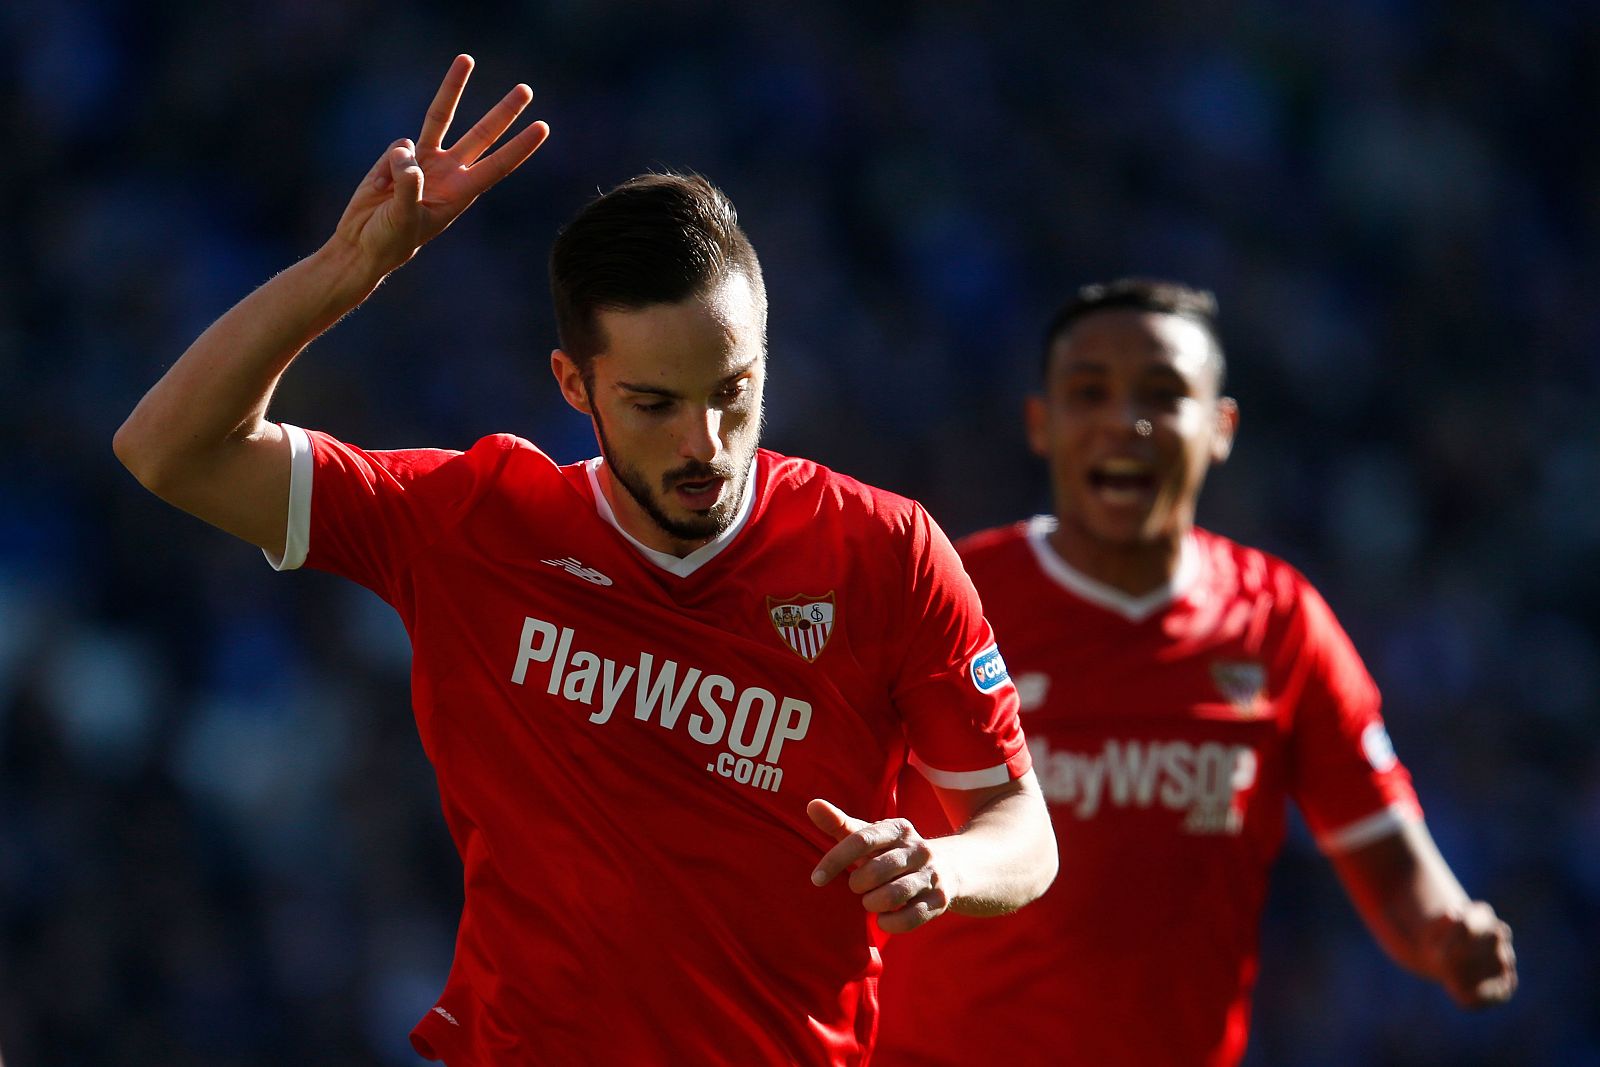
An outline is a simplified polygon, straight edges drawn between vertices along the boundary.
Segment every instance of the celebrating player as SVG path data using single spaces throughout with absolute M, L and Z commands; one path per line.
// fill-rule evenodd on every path
M 875 1027 L 876 932 L 909 930 L 944 913 L 1004 913 L 1038 896 L 1055 874 L 1054 841 L 1017 719 L 1017 701 L 976 596 L 947 540 L 919 505 L 758 445 L 766 367 L 763 273 L 726 197 L 702 178 L 647 174 L 587 205 L 556 239 L 550 265 L 560 344 L 550 363 L 565 400 L 592 418 L 601 456 L 562 468 L 518 436 L 487 436 L 466 452 L 427 449 L 374 452 L 264 417 L 278 379 L 300 351 L 542 144 L 548 127 L 532 122 L 494 149 L 532 98 L 520 84 L 448 148 L 444 140 L 473 62 L 463 55 L 452 66 L 415 140 L 396 141 L 362 181 L 328 243 L 244 299 L 202 334 L 135 409 L 117 436 L 116 452 L 143 483 L 168 501 L 262 548 L 280 570 L 310 565 L 360 581 L 397 609 L 413 640 L 414 713 L 465 873 L 465 901 L 449 983 L 412 1034 L 418 1052 L 457 1067 L 569 1063 L 862 1063 Z M 930 841 L 903 819 L 882 818 L 907 751 L 931 776 L 961 833 Z
M 1238 422 L 1237 405 L 1222 393 L 1223 367 L 1212 296 L 1172 283 L 1127 280 L 1083 289 L 1057 316 L 1046 334 L 1044 394 L 1026 401 L 1029 444 L 1049 463 L 1056 513 L 972 537 L 960 549 L 1016 676 L 1039 780 L 1052 809 L 1065 877 L 1037 905 L 982 926 L 955 919 L 892 940 L 886 949 L 879 1065 L 988 1063 L 1097 1065 L 1234 1064 L 1243 1055 L 1268 869 L 1285 835 L 1285 797 L 1293 797 L 1375 937 L 1402 966 L 1437 981 L 1463 1006 L 1505 1001 L 1517 984 L 1510 931 L 1488 904 L 1469 899 L 1439 854 L 1379 716 L 1379 692 L 1324 600 L 1284 562 L 1193 526 L 1197 498 L 1207 470 L 1227 457 Z M 902 809 L 922 828 L 938 814 L 916 775 L 902 781 Z

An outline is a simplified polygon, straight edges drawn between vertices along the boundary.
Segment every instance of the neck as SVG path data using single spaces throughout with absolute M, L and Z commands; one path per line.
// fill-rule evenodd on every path
M 689 540 L 676 538 L 661 527 L 639 504 L 630 492 L 615 479 L 609 464 L 601 460 L 598 471 L 598 484 L 618 524 L 624 532 L 649 549 L 682 558 L 709 543 L 712 537 Z
M 1142 596 L 1168 585 L 1175 579 L 1182 559 L 1182 545 L 1190 530 L 1187 526 L 1153 540 L 1132 542 L 1109 542 L 1095 537 L 1072 520 L 1062 517 L 1049 539 L 1050 545 L 1065 562 L 1084 575 L 1131 596 Z

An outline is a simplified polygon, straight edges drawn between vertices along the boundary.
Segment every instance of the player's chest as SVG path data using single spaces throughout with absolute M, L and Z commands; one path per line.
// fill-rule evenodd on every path
M 559 555 L 549 543 L 515 557 L 466 552 L 433 561 L 416 582 L 413 636 L 418 675 L 428 680 L 439 727 L 470 720 L 498 739 L 510 781 L 542 752 L 567 752 L 615 790 L 628 791 L 645 782 L 678 781 L 683 789 L 726 789 L 762 803 L 787 803 L 795 795 L 840 795 L 853 781 L 876 782 L 886 749 L 900 734 L 885 675 L 872 671 L 850 640 L 852 632 L 875 632 L 838 585 L 806 585 L 801 574 L 765 569 L 707 582 L 649 572 L 646 563 L 593 542 Z
M 1240 726 L 1276 730 L 1284 709 L 1288 677 L 1270 658 L 1227 646 L 1185 652 L 1148 650 L 1110 645 L 1093 650 L 1067 647 L 1031 648 L 1002 644 L 1027 721 L 1055 730 L 1094 729 L 1123 726 L 1139 730 L 1186 724 L 1203 733 L 1210 727 L 1227 733 Z
M 1289 673 L 1264 650 L 1236 640 L 1176 642 L 1159 639 L 1143 640 L 1132 629 L 1119 633 L 1032 639 L 1024 633 L 1003 647 L 1018 690 L 1037 777 L 1057 816 L 1078 822 L 1146 818 L 1187 836 L 1236 836 L 1252 798 L 1279 789 L 1285 741 L 1282 725 L 1290 686 Z
M 880 654 L 883 608 L 871 594 L 862 594 L 849 565 L 812 558 L 797 550 L 743 551 L 738 558 L 714 558 L 687 575 L 668 572 L 605 529 L 581 523 L 555 523 L 512 541 L 473 537 L 473 530 L 432 557 L 417 575 L 418 660 L 441 670 L 471 670 L 494 681 L 512 703 L 522 704 L 530 693 L 552 704 L 571 704 L 604 723 L 623 711 L 645 720 L 676 724 L 701 713 L 699 736 L 716 735 L 720 724 L 783 722 L 786 708 L 846 708 L 875 732 L 889 733 L 888 656 Z
M 1014 596 L 1000 599 L 992 619 L 1030 728 L 1055 731 L 1186 730 L 1198 736 L 1276 731 L 1291 706 L 1298 670 L 1280 635 L 1268 627 L 1248 624 L 1258 613 L 1246 602 L 1238 612 L 1210 613 L 1201 619 L 1192 611 L 1174 609 L 1141 619 L 1125 619 L 1066 598 L 1036 606 Z

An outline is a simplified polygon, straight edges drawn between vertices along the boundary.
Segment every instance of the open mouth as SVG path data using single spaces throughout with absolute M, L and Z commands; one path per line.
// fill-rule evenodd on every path
M 1088 479 L 1090 486 L 1100 498 L 1111 504 L 1127 504 L 1142 503 L 1154 496 L 1157 486 L 1156 472 L 1150 464 L 1141 461 L 1124 459 L 1111 459 L 1096 465 L 1089 470 Z
M 683 506 L 691 510 L 700 511 L 706 510 L 714 506 L 720 497 L 722 488 L 725 483 L 725 479 L 717 477 L 699 480 L 680 482 L 675 485 L 673 492 Z

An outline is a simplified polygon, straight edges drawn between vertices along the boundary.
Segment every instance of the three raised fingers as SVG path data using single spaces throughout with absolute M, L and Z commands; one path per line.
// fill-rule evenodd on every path
M 474 67 L 472 56 L 462 54 L 455 58 L 426 113 L 416 144 L 418 153 L 447 153 L 454 165 L 462 169 L 467 179 L 464 187 L 468 202 L 511 173 L 539 148 L 549 134 L 549 126 L 542 122 L 532 122 L 491 154 L 479 160 L 511 127 L 533 99 L 533 91 L 525 84 L 517 84 L 448 149 L 443 148 L 443 142 L 453 121 L 466 84 Z

